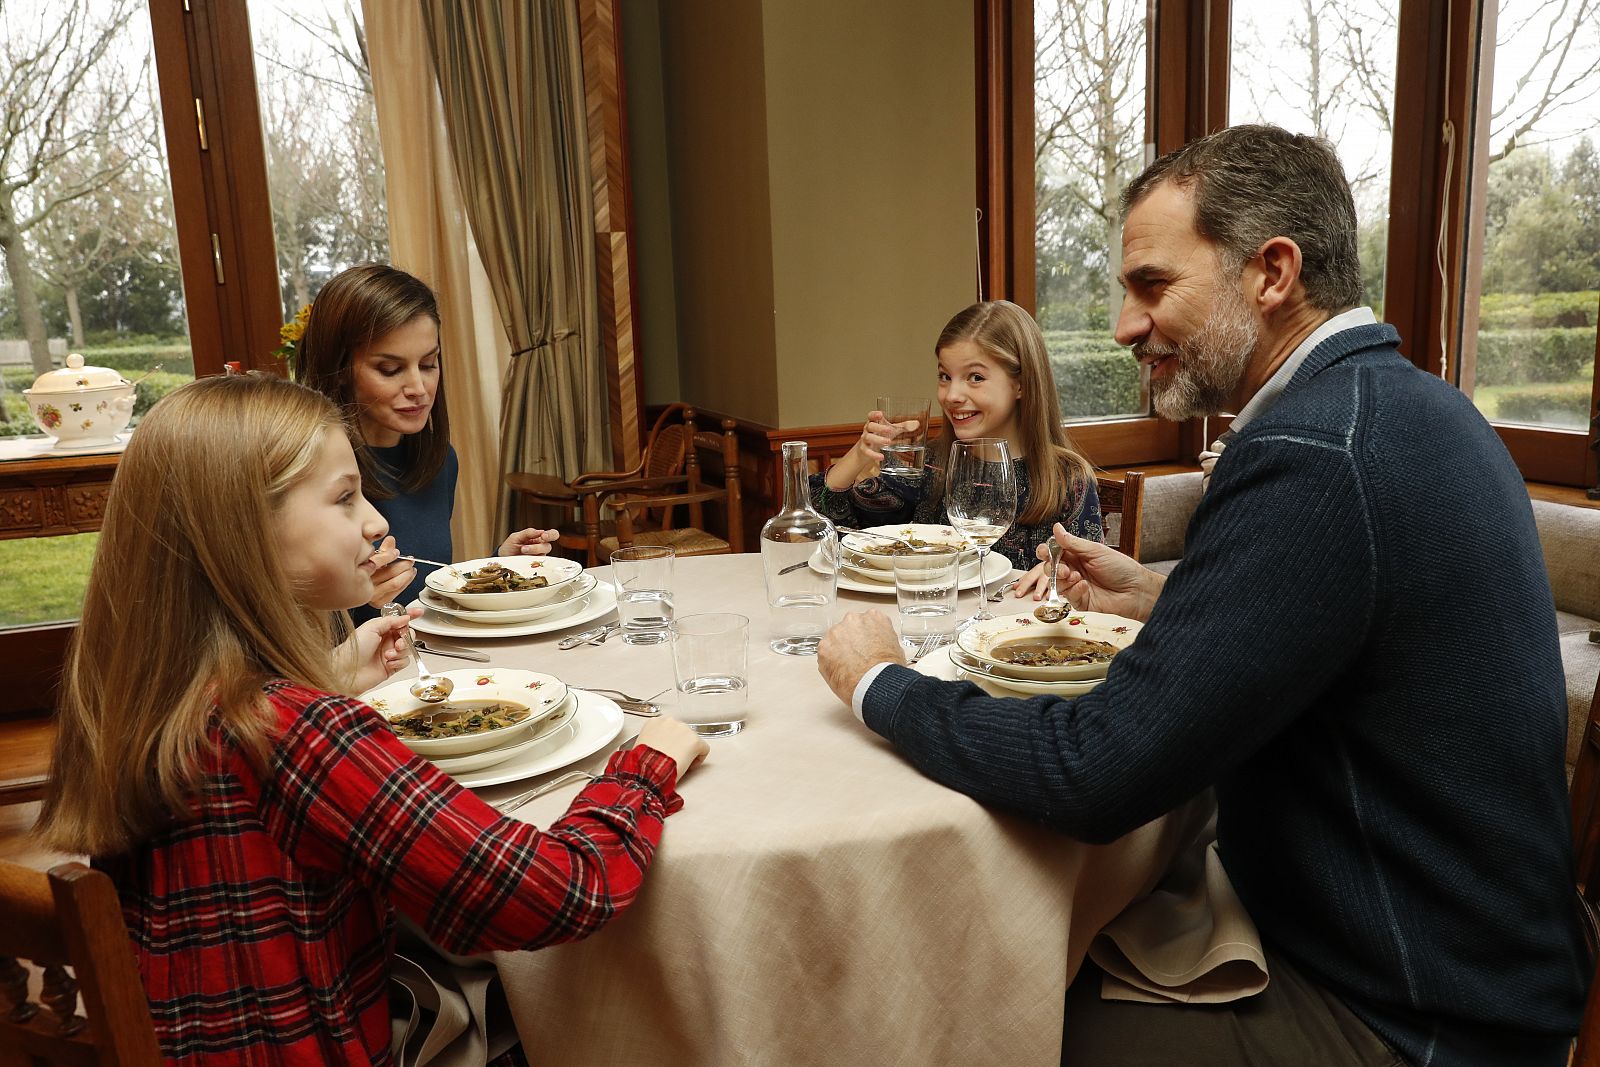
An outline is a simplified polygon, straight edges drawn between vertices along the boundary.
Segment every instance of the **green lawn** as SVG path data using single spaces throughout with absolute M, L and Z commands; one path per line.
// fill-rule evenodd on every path
M 83 594 L 98 538 L 97 532 L 55 537 L 0 540 L 0 627 L 43 623 L 76 619 L 80 613 Z

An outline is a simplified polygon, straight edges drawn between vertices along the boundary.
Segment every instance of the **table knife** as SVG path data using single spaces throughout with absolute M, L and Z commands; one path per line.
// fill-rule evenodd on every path
M 611 629 L 621 626 L 620 622 L 613 622 L 603 624 L 567 637 L 558 642 L 557 648 L 564 650 L 572 649 L 610 632 Z

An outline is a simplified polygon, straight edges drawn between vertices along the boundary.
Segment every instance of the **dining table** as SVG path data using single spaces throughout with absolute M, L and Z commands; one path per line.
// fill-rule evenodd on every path
M 1095 938 L 1130 903 L 1146 897 L 1207 816 L 1198 806 L 1162 817 L 1107 845 L 1085 844 L 1023 817 L 987 807 L 920 774 L 827 688 L 812 657 L 776 654 L 759 554 L 680 557 L 673 577 L 675 615 L 732 611 L 749 617 L 748 707 L 742 732 L 710 741 L 710 754 L 681 784 L 684 808 L 670 818 L 641 893 L 630 908 L 588 940 L 535 951 L 495 953 L 492 960 L 530 1063 L 563 1065 L 884 1064 L 1058 1064 L 1064 994 Z M 491 666 L 552 673 L 574 687 L 601 687 L 653 698 L 669 716 L 677 705 L 670 645 L 630 645 L 618 637 L 561 651 L 556 631 L 534 637 L 437 641 L 487 652 Z M 514 810 L 514 817 L 543 826 L 558 819 L 581 787 L 573 783 Z M 840 591 L 832 611 L 896 610 L 892 587 L 885 593 Z M 611 751 L 648 720 L 628 714 L 618 739 L 576 766 L 598 771 Z M 492 804 L 527 789 L 534 779 L 477 789 Z M 958 611 L 970 615 L 980 600 L 976 590 L 962 593 Z

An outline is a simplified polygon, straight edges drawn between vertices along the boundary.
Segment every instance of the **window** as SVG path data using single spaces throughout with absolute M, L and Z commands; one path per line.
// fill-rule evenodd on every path
M 1116 280 L 1120 267 L 1120 190 L 1145 164 L 1148 0 L 1115 0 L 1087 5 L 1077 0 L 1036 0 L 1033 6 L 1034 55 L 1035 315 L 1044 333 L 1064 416 L 1070 420 L 1144 414 L 1148 409 L 1147 375 L 1110 334 L 1122 293 Z
M 364 262 L 389 261 L 384 175 L 363 22 L 359 5 L 334 6 L 285 0 L 250 0 L 249 11 L 259 92 L 284 321 L 293 317 L 335 273 Z
M 1296 0 L 1286 5 L 1275 0 L 1232 0 L 1228 124 L 1269 123 L 1326 138 L 1335 145 L 1356 201 L 1365 300 L 1381 317 L 1387 247 L 1395 73 L 1397 62 L 1397 18 L 1393 3 L 1383 0 Z
M 0 455 L 20 460 L 64 453 L 36 426 L 23 394 L 40 372 L 62 364 L 68 352 L 81 353 L 88 365 L 109 367 L 138 382 L 133 423 L 158 399 L 193 377 L 193 363 L 183 306 L 183 285 L 155 84 L 150 23 L 142 6 L 130 0 L 105 0 L 65 6 L 13 1 L 0 7 L 0 65 L 15 73 L 0 88 L 5 134 L 0 150 L 0 244 L 6 247 L 0 292 Z M 76 619 L 97 534 L 0 540 L 0 628 Z
M 1100 320 L 1095 281 L 1117 253 L 1117 239 L 1093 229 L 1097 209 L 1114 198 L 1114 188 L 1095 189 L 1093 176 L 1127 178 L 1126 168 L 1231 122 L 1266 121 L 1323 134 L 1335 143 L 1356 193 L 1367 301 L 1401 333 L 1401 351 L 1419 366 L 1458 383 L 1490 418 L 1529 481 L 1595 485 L 1596 324 L 1600 281 L 1600 0 L 1401 0 L 1292 0 L 1287 5 L 1258 0 L 1148 0 L 978 0 L 980 264 L 989 291 L 1035 310 L 1048 331 L 1064 391 L 1090 391 L 1076 380 Z M 1205 437 L 1198 423 L 1175 426 L 1145 415 L 1143 393 L 1137 402 L 1102 402 L 1072 431 L 1077 442 L 1102 466 L 1194 460 Z M 1126 132 L 1136 108 L 1144 108 L 1143 154 L 1131 151 Z M 1144 82 L 1126 76 L 1133 51 L 1148 58 Z M 1080 135 L 1099 116 L 1099 139 Z
M 1588 428 L 1595 377 L 1596 314 L 1600 299 L 1600 105 L 1600 5 L 1591 0 L 1549 0 L 1533 4 L 1502 1 L 1485 37 L 1482 60 L 1490 85 L 1487 120 L 1478 127 L 1487 137 L 1475 153 L 1481 173 L 1481 209 L 1468 238 L 1472 251 L 1468 261 L 1480 291 L 1473 337 L 1476 359 L 1461 374 L 1461 384 L 1484 415 L 1497 423 L 1581 432 Z

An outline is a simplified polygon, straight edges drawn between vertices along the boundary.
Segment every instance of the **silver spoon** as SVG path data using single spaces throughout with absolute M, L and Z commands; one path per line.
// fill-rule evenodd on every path
M 432 674 L 423 661 L 419 652 L 413 647 L 412 654 L 417 670 L 417 677 L 410 686 L 411 694 L 426 703 L 434 704 L 442 702 L 448 698 L 453 689 L 453 681 L 446 677 L 439 677 Z
M 1048 563 L 1049 573 L 1046 599 L 1033 610 L 1034 616 L 1044 623 L 1055 623 L 1066 617 L 1073 609 L 1065 599 L 1061 597 L 1057 589 L 1058 567 L 1061 549 L 1059 544 L 1052 535 L 1048 545 L 1049 558 Z

